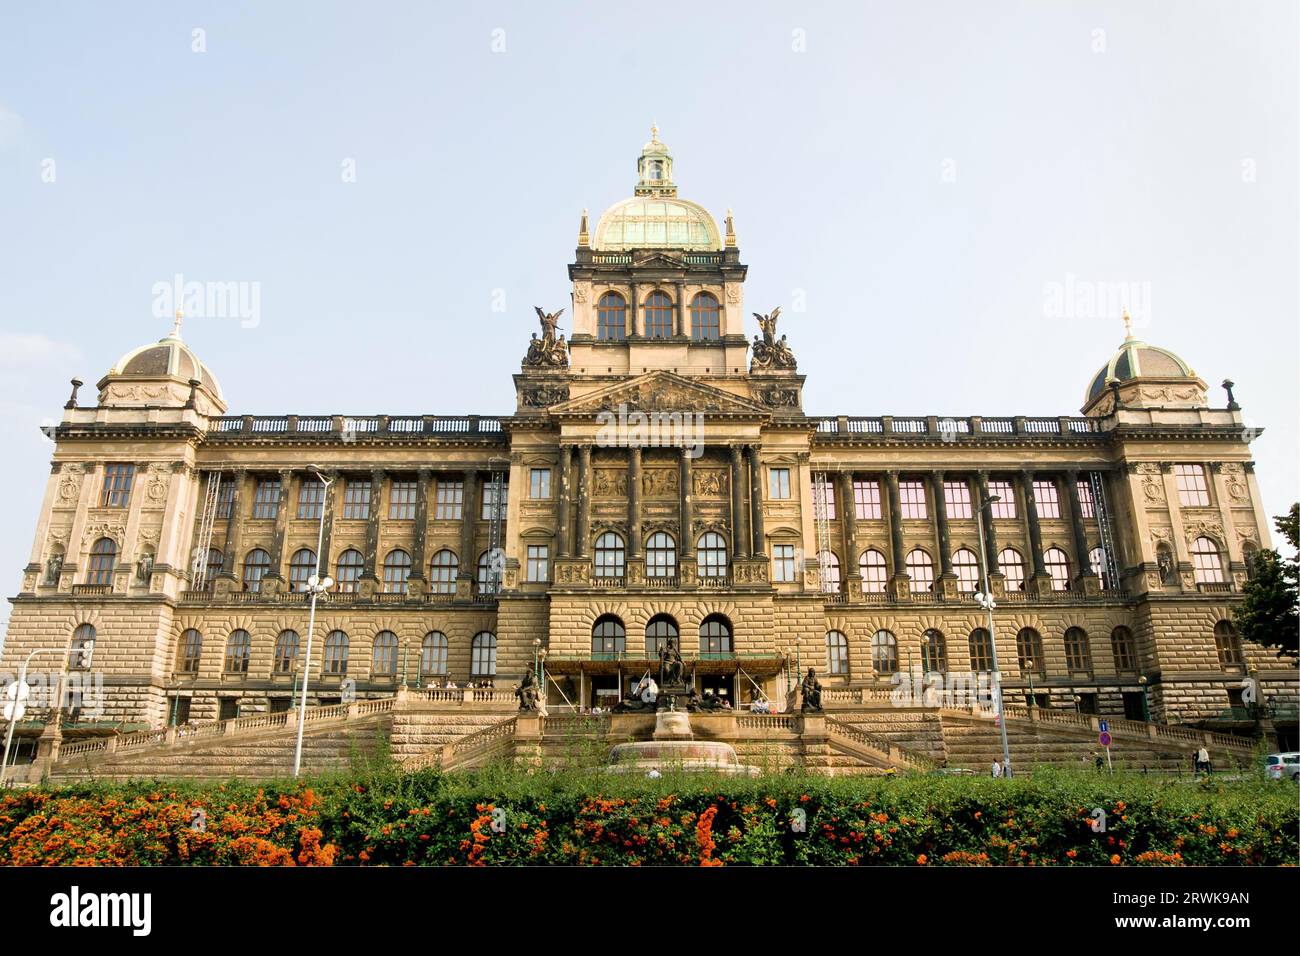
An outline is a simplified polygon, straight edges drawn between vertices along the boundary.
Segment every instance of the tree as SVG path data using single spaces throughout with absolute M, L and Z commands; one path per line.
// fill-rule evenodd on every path
M 1300 629 L 1300 611 L 1298 607 L 1298 591 L 1300 587 L 1300 503 L 1295 503 L 1286 515 L 1275 517 L 1275 526 L 1289 543 L 1290 556 L 1284 556 L 1275 550 L 1261 550 L 1255 560 L 1253 575 L 1244 588 L 1244 601 L 1233 611 L 1237 629 L 1243 639 L 1262 646 L 1276 649 L 1279 657 L 1297 658 Z

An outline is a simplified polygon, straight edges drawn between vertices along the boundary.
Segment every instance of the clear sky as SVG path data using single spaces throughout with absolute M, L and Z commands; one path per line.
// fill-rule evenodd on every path
M 1077 414 L 1088 381 L 1123 338 L 1118 311 L 1052 309 L 1050 289 L 1123 284 L 1137 305 L 1140 336 L 1182 354 L 1225 404 L 1218 382 L 1229 376 L 1250 423 L 1268 429 L 1254 447 L 1267 510 L 1277 514 L 1297 497 L 1300 333 L 1296 3 L 1035 2 L 747 3 L 9 3 L 0 8 L 0 473 L 0 574 L 14 594 L 27 561 L 52 449 L 38 427 L 58 420 L 74 374 L 93 386 L 121 353 L 167 333 L 171 321 L 153 316 L 154 285 L 173 278 L 257 283 L 260 320 L 190 319 L 184 336 L 221 380 L 232 413 L 509 413 L 511 379 L 537 322 L 531 306 L 564 307 L 578 219 L 629 195 L 652 119 L 673 152 L 679 190 L 720 216 L 734 207 L 751 311 L 783 306 L 782 325 L 806 375 L 809 414 Z

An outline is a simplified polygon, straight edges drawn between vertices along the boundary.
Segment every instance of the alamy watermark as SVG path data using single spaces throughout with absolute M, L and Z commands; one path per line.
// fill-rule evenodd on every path
M 682 447 L 689 458 L 699 458 L 704 452 L 704 413 L 675 411 L 670 412 L 656 411 L 646 412 L 630 408 L 621 402 L 616 410 L 606 410 L 598 414 L 597 444 L 603 447 Z
M 234 319 L 244 328 L 253 328 L 260 324 L 261 283 L 257 281 L 188 281 L 178 272 L 172 279 L 155 282 L 152 287 L 152 315 L 165 320 L 180 312 L 187 318 Z

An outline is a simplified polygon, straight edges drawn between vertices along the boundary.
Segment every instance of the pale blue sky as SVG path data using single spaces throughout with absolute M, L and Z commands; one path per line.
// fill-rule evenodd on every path
M 0 13 L 0 437 L 7 461 L 0 473 L 0 574 L 14 594 L 28 555 L 52 449 L 37 427 L 58 418 L 73 374 L 93 385 L 120 354 L 169 330 L 151 314 L 153 284 L 173 277 L 261 283 L 261 323 L 193 319 L 184 335 L 220 378 L 232 412 L 503 413 L 512 409 L 511 380 L 535 323 L 532 305 L 563 306 L 580 209 L 599 211 L 632 191 L 635 159 L 653 118 L 673 152 L 680 191 L 720 216 L 734 207 L 751 309 L 776 307 L 807 380 L 810 414 L 1076 414 L 1088 380 L 1123 338 L 1118 317 L 1053 317 L 1044 306 L 1050 282 L 1132 282 L 1151 294 L 1141 336 L 1181 353 L 1213 388 L 1230 376 L 1250 421 L 1269 430 L 1254 446 L 1267 509 L 1277 513 L 1296 497 L 1300 289 L 1297 282 L 1297 9 L 1295 3 L 1030 2 L 538 4 L 257 3 L 9 4 Z M 206 53 L 191 52 L 195 27 L 206 31 Z M 341 181 L 344 160 L 356 161 L 356 182 Z

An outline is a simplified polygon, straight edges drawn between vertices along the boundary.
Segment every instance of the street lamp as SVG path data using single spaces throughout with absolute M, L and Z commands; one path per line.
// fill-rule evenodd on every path
M 316 551 L 316 571 L 308 578 L 307 587 L 310 594 L 310 605 L 306 654 L 302 680 L 293 768 L 293 776 L 297 777 L 300 771 L 310 668 L 312 657 L 315 615 L 318 597 L 329 590 L 335 582 L 328 576 L 321 577 L 321 564 L 325 513 L 329 498 L 329 489 L 333 479 L 325 478 L 318 466 L 312 465 L 308 469 L 325 485 L 318 529 L 318 545 Z
M 1033 659 L 1029 658 L 1026 662 L 1029 680 L 1029 707 L 1036 707 L 1036 696 L 1034 690 L 1033 678 L 1035 665 Z
M 987 622 L 990 641 L 994 700 L 1004 759 L 1004 772 L 1008 778 L 1012 773 L 1008 737 L 1006 728 L 1000 668 L 997 649 L 993 610 L 996 605 L 992 593 L 988 567 L 987 543 L 983 525 L 985 512 L 996 502 L 1000 500 L 1000 496 L 989 496 L 976 511 L 978 536 L 980 545 L 979 551 L 984 582 L 984 591 L 975 594 L 975 600 L 987 613 Z
M 1141 675 L 1138 679 L 1143 695 L 1143 722 L 1150 722 L 1148 698 L 1149 684 L 1148 679 L 1145 675 Z
M 534 652 L 534 676 L 535 680 L 540 680 L 539 655 L 541 643 L 540 638 L 535 638 L 533 642 Z
M 1081 714 L 1081 695 L 1075 694 L 1072 698 L 1074 704 L 1076 709 L 1076 714 Z
M 9 760 L 15 727 L 19 719 L 23 708 L 22 691 L 26 686 L 26 678 L 31 660 L 36 656 L 43 653 L 54 653 L 61 654 L 65 653 L 66 648 L 38 648 L 29 654 L 21 667 L 15 688 L 12 714 L 6 734 L 3 754 L 3 758 L 0 762 L 0 787 L 4 786 L 5 779 L 9 765 Z M 55 721 L 59 719 L 58 703 L 56 699 Z

